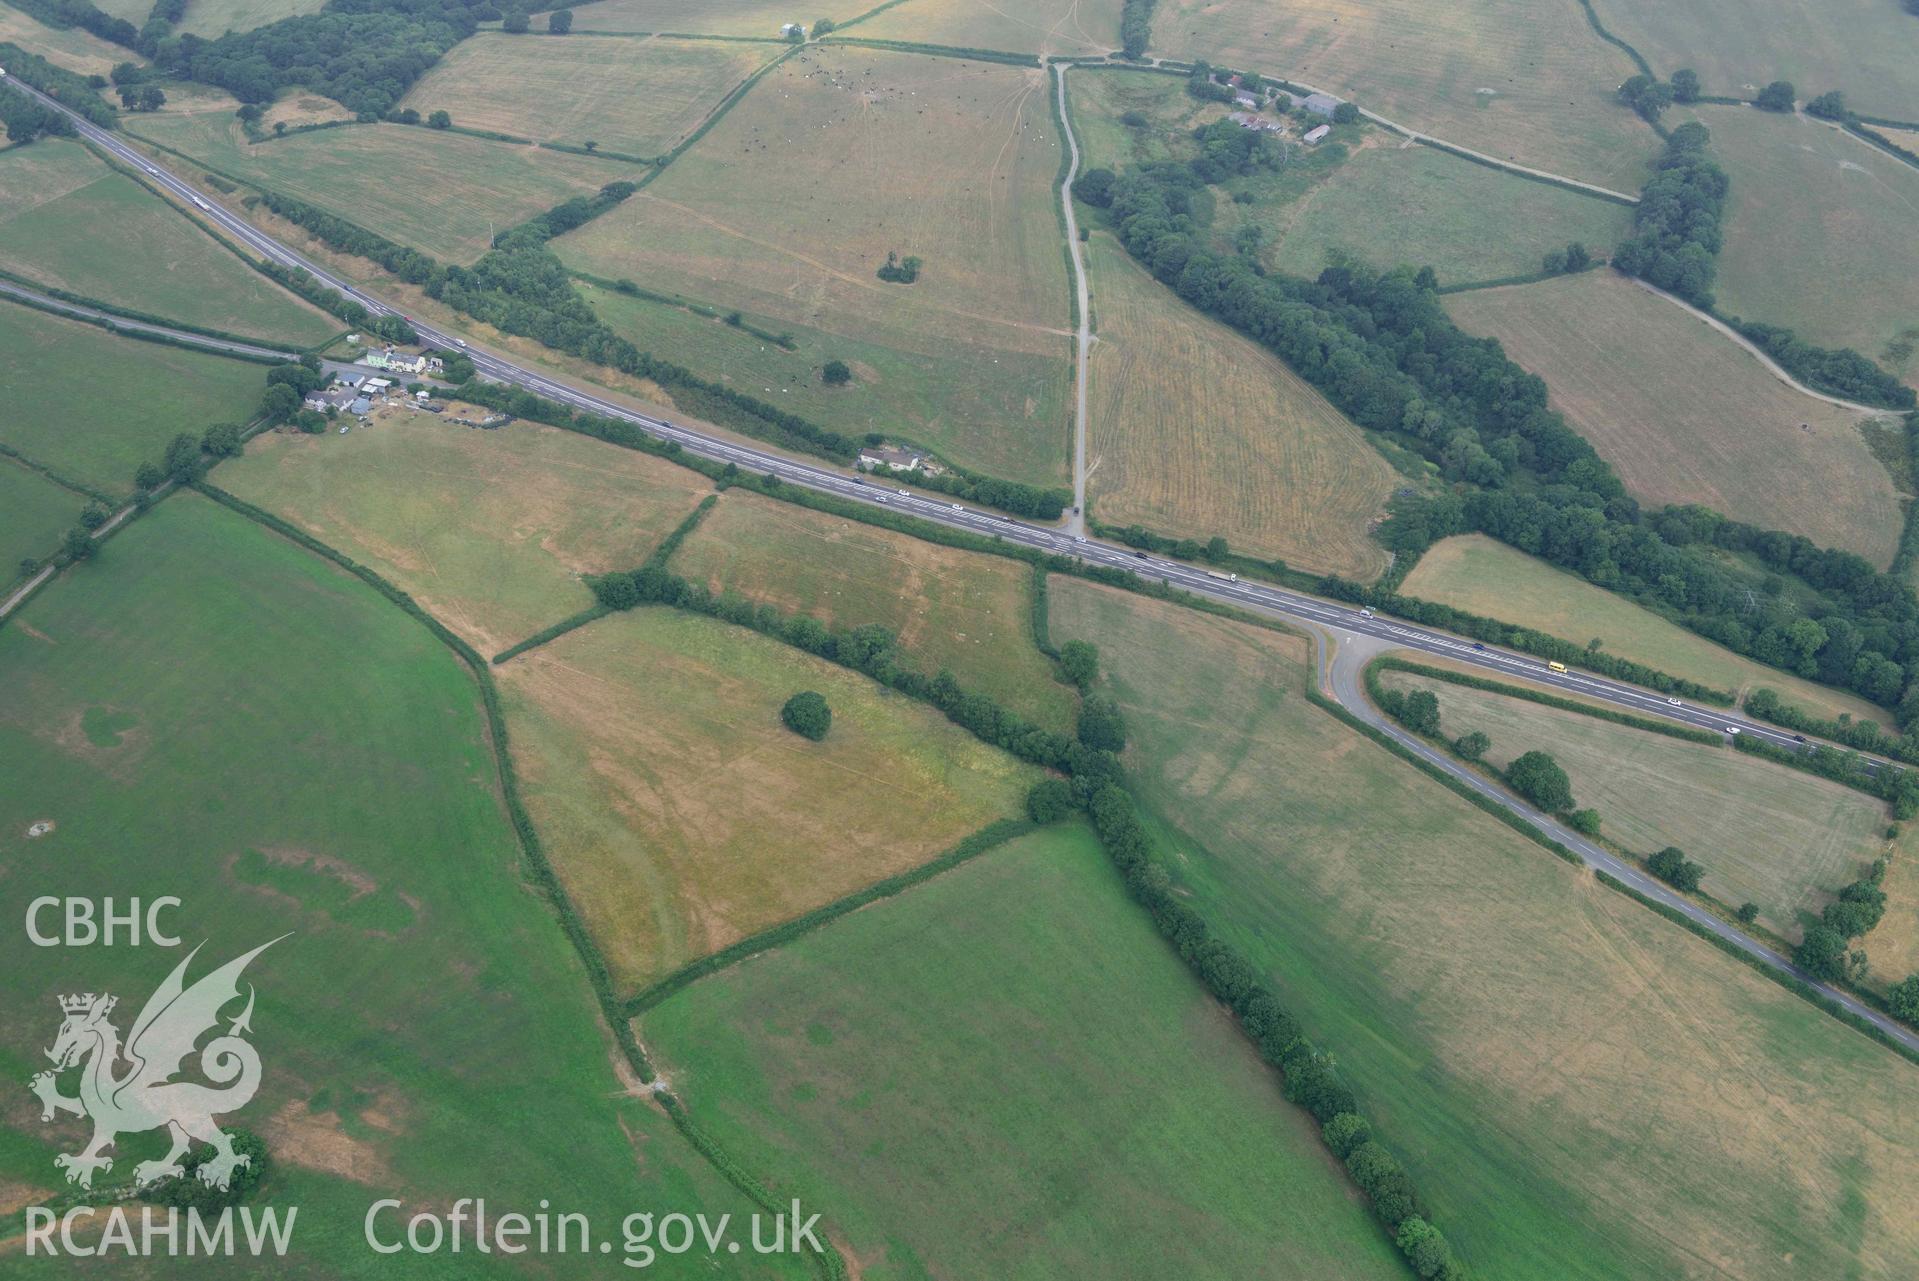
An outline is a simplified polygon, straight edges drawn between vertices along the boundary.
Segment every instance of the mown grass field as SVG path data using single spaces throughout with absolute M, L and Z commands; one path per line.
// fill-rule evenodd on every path
M 1618 205 L 1476 164 L 1428 146 L 1408 146 L 1385 130 L 1369 130 L 1366 145 L 1291 202 L 1222 206 L 1266 231 L 1269 262 L 1283 271 L 1311 278 L 1342 253 L 1382 269 L 1403 264 L 1434 267 L 1443 284 L 1495 279 L 1539 271 L 1543 256 L 1576 240 L 1602 255 L 1630 229 L 1630 211 Z
M 606 0 L 580 6 L 575 15 L 575 31 L 661 32 L 747 36 L 777 41 L 784 24 L 798 20 L 810 30 L 819 17 L 842 23 L 874 7 L 870 0 L 826 0 L 797 17 L 791 7 L 774 0 Z
M 1698 503 L 1723 512 L 1755 511 L 1766 526 L 1803 534 L 1819 544 L 1856 551 L 1883 569 L 1896 551 L 1903 517 L 1899 494 L 1860 430 L 1861 416 L 1796 391 L 1772 375 L 1753 356 L 1679 307 L 1607 269 L 1535 284 L 1450 295 L 1445 303 L 1449 316 L 1471 333 L 1498 338 L 1511 358 L 1548 382 L 1553 403 L 1617 470 L 1634 496 L 1651 505 Z
M 670 567 L 689 578 L 797 613 L 807 613 L 838 629 L 879 623 L 895 633 L 918 666 L 929 676 L 946 667 L 967 689 L 983 693 L 1038 724 L 1070 733 L 1078 703 L 1070 688 L 1055 679 L 1051 664 L 1034 645 L 1031 623 L 1031 571 L 1025 563 L 958 550 L 733 489 L 727 493 L 675 555 Z
M 741 1214 L 750 1209 L 646 1102 L 625 1092 L 584 971 L 542 897 L 532 890 L 498 797 L 476 689 L 455 658 L 410 617 L 322 560 L 191 494 L 169 498 L 114 539 L 97 560 L 45 590 L 0 632 L 0 749 L 9 782 L 0 795 L 0 904 L 17 925 L 37 894 L 181 899 L 171 918 L 187 947 L 206 942 L 192 977 L 284 933 L 246 972 L 258 995 L 251 1026 L 265 1069 L 258 1098 L 221 1121 L 262 1135 L 273 1165 L 260 1202 L 300 1208 L 292 1253 L 276 1276 L 448 1275 L 446 1257 L 374 1258 L 361 1232 L 368 1204 L 384 1195 L 444 1207 L 458 1194 L 534 1209 L 543 1196 L 609 1227 L 637 1204 Z M 184 953 L 147 946 L 40 949 L 15 927 L 0 942 L 9 980 L 0 996 L 9 1028 L 0 1070 L 24 1084 L 58 1029 L 57 993 L 113 991 L 121 1031 Z M 23 1092 L 0 1120 L 8 1207 L 69 1192 L 51 1158 L 85 1143 L 82 1120 L 43 1125 Z M 103 1185 L 123 1182 L 163 1136 L 125 1133 Z M 259 1276 L 258 1260 L 193 1260 L 192 1275 Z M 45 819 L 55 831 L 29 840 L 25 828 Z M 39 1270 L 15 1250 L 8 1271 Z
M 1595 10 L 1611 32 L 1634 45 L 1662 77 L 1683 66 L 1698 72 L 1704 92 L 1750 99 L 1768 82 L 1781 78 L 1793 82 L 1804 100 L 1830 89 L 1842 89 L 1853 109 L 1904 119 L 1919 117 L 1919 76 L 1914 70 L 1919 53 L 1919 27 L 1902 7 L 1868 0 L 1841 0 L 1815 5 L 1799 0 L 1702 0 L 1681 5 L 1648 0 L 1593 0 Z
M 1069 288 L 1053 187 L 1061 156 L 1042 71 L 856 48 L 833 47 L 796 54 L 766 76 L 695 146 L 643 192 L 552 246 L 571 268 L 767 318 L 773 330 L 806 327 L 849 343 L 808 352 L 808 365 L 845 358 L 859 386 L 846 392 L 847 417 L 823 413 L 825 425 L 863 431 L 864 405 L 896 378 L 918 387 L 893 429 L 981 470 L 1035 482 L 1065 479 L 1071 400 Z M 917 284 L 889 284 L 875 278 L 889 251 L 924 259 Z M 858 343 L 896 352 L 885 365 L 860 359 Z M 780 387 L 744 385 L 748 391 L 784 404 Z M 682 360 L 679 348 L 655 349 L 655 354 Z
M 1636 117 L 1612 101 L 1615 87 L 1636 70 L 1623 53 L 1600 40 L 1575 4 L 1540 6 L 1517 0 L 1467 0 L 1442 6 L 1411 0 L 1314 0 L 1278 7 L 1259 0 L 1168 0 L 1154 16 L 1152 52 L 1292 78 L 1357 102 L 1411 128 L 1490 154 L 1630 193 L 1640 188 L 1658 140 Z
M 700 123 L 736 85 L 778 53 L 775 46 L 733 42 L 700 42 L 577 35 L 557 40 L 483 34 L 458 44 L 410 90 L 402 105 L 427 113 L 447 109 L 457 125 L 578 146 L 592 140 L 604 149 L 650 158 L 668 151 Z
M 1099 338 L 1089 364 L 1089 497 L 1100 520 L 1110 524 L 1140 524 L 1164 534 L 1201 539 L 1223 534 L 1234 549 L 1317 571 L 1370 580 L 1386 567 L 1386 554 L 1367 532 L 1396 483 L 1395 472 L 1355 425 L 1267 350 L 1193 309 L 1143 270 L 1103 231 L 1088 244 Z
M 128 61 L 144 65 L 145 61 L 132 51 L 94 36 L 77 27 L 62 30 L 48 27 L 21 11 L 6 5 L 0 5 L 0 42 L 13 43 L 30 52 L 83 75 L 107 75 L 115 64 Z
M 1626 600 L 1485 536 L 1474 534 L 1444 539 L 1425 554 L 1401 587 L 1402 594 L 1438 602 L 1584 644 L 1595 637 L 1603 641 L 1603 651 L 1743 697 L 1751 689 L 1770 687 L 1792 704 L 1827 719 L 1843 715 L 1890 724 L 1885 711 L 1849 693 L 1807 681 L 1739 655 Z
M 166 443 L 183 430 L 197 434 L 217 422 L 244 422 L 254 414 L 265 386 L 264 366 L 158 344 L 111 336 L 100 329 L 16 305 L 0 304 L 0 385 L 7 389 L 6 413 L 0 420 L 0 440 L 32 459 L 86 485 L 111 493 L 131 493 L 138 465 L 160 459 Z
M 939 715 L 859 676 L 741 628 L 657 607 L 606 617 L 498 668 L 530 809 L 555 862 L 623 988 L 636 988 L 702 955 L 930 859 L 990 822 L 1016 814 L 1036 773 L 945 722 Z M 834 715 L 825 741 L 813 743 L 783 728 L 779 713 L 786 699 L 805 689 L 823 693 Z
M 0 256 L 9 271 L 70 292 L 197 325 L 303 345 L 319 344 L 342 329 L 341 323 L 269 281 L 131 179 L 106 167 L 76 142 L 47 140 L 0 155 Z
M 1910 1094 L 1913 1066 L 1457 798 L 1305 701 L 1311 658 L 1304 643 L 1072 580 L 1054 590 L 1055 635 L 1094 639 L 1129 720 L 1128 765 L 1196 909 L 1263 968 L 1309 1034 L 1333 1054 L 1382 1138 L 1399 1155 L 1471 1274 L 1488 1280 L 1698 1275 L 1904 1277 L 1919 1251 L 1919 1219 L 1912 1206 L 1919 1122 L 1899 1101 Z
M 220 467 L 221 486 L 293 522 L 402 586 L 440 620 L 489 656 L 594 603 L 582 575 L 636 568 L 709 490 L 700 476 L 647 455 L 607 445 L 555 428 L 521 421 L 493 431 L 465 428 L 430 414 L 388 410 L 369 428 L 312 436 L 274 432 L 251 442 L 245 455 Z M 464 409 L 453 400 L 448 415 Z
M 1805 913 L 1815 918 L 1835 889 L 1858 878 L 1887 849 L 1883 834 L 1890 820 L 1886 804 L 1842 785 L 1733 751 L 1677 740 L 1526 701 L 1395 671 L 1381 676 L 1388 688 L 1431 690 L 1438 697 L 1447 738 L 1478 730 L 1493 739 L 1485 761 L 1500 768 L 1530 749 L 1547 750 L 1568 771 L 1578 805 L 1599 810 L 1605 838 L 1643 857 L 1675 844 L 1707 869 L 1702 888 L 1732 907 L 1754 901 L 1767 926 L 1797 941 Z
M 42 560 L 53 554 L 67 530 L 75 524 L 88 499 L 51 481 L 10 458 L 0 457 L 0 583 L 13 582 L 24 559 Z
M 848 34 L 858 38 L 901 40 L 961 47 L 1067 56 L 1097 56 L 1120 48 L 1119 21 L 1122 0 L 1030 0 L 1018 5 L 1005 5 L 986 0 L 910 0 L 858 25 Z
M 285 18 L 318 11 L 324 0 L 192 0 L 179 26 L 181 32 L 213 40 L 228 31 L 246 32 Z
M 1696 117 L 1712 131 L 1712 149 L 1732 180 L 1715 291 L 1722 309 L 1742 317 L 1787 326 L 1812 344 L 1852 347 L 1876 360 L 1919 316 L 1919 240 L 1914 234 L 1919 198 L 1919 171 L 1860 140 L 1809 117 L 1778 115 L 1741 107 L 1699 108 Z M 1784 191 L 1796 193 L 1790 202 L 1776 198 Z
M 789 1173 L 778 1194 L 834 1206 L 862 1275 L 1040 1277 L 1280 1276 L 1306 1278 L 1392 1278 L 1405 1272 L 1303 1117 L 1283 1101 L 1274 1078 L 1128 899 L 1091 833 L 1077 827 L 1045 830 L 989 852 L 931 882 L 682 991 L 641 1019 L 642 1036 L 712 1131 L 755 1163 Z
M 317 205 L 391 239 L 453 262 L 472 263 L 488 248 L 491 236 L 576 195 L 591 194 L 610 181 L 634 179 L 636 171 L 630 164 L 398 125 L 355 125 L 251 144 L 230 114 L 201 112 L 177 115 L 156 114 L 131 124 L 129 135 L 169 146 L 225 174 Z

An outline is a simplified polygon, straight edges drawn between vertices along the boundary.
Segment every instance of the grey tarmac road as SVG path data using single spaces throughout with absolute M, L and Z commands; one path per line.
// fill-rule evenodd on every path
M 1380 616 L 1366 610 L 1260 583 L 1238 581 L 1190 565 L 872 482 L 851 474 L 735 443 L 627 408 L 542 372 L 513 363 L 411 317 L 405 317 L 427 345 L 465 350 L 484 379 L 526 390 L 583 411 L 633 424 L 658 439 L 678 443 L 686 452 L 856 502 L 879 506 L 935 523 L 1125 572 L 1275 619 L 1369 637 L 1608 703 L 1639 714 L 1724 733 L 1740 732 L 1794 751 L 1804 745 L 1804 739 L 1729 712 L 1675 703 L 1657 692 L 1582 672 L 1551 672 L 1543 661 Z M 402 315 L 398 310 L 274 240 L 111 132 L 100 129 L 10 76 L 3 83 L 70 117 L 83 139 L 132 167 L 253 251 L 286 268 L 299 267 L 377 316 Z M 1612 857 L 1472 775 L 1467 784 L 1554 832 L 1557 838 L 1596 861 Z M 1919 1035 L 1845 994 L 1813 982 L 1815 988 L 1917 1052 Z M 1708 916 L 1701 922 L 1775 970 L 1812 982 L 1786 959 Z M 1630 868 L 1607 871 L 1696 918 L 1701 913 Z M 1335 693 L 1354 715 L 1377 717 L 1362 694 L 1336 688 Z M 1458 769 L 1421 746 L 1413 748 L 1455 774 Z

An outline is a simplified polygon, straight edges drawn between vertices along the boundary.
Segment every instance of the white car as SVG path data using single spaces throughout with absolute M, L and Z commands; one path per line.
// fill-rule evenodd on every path
M 903 497 L 911 497 L 911 491 L 904 488 L 896 490 L 898 494 Z
M 1369 618 L 1374 618 L 1374 613 L 1370 607 L 1363 607 L 1360 613 L 1362 617 Z
M 1742 732 L 1740 728 L 1735 726 L 1725 726 L 1725 732 L 1729 735 L 1738 735 Z
M 1666 700 L 1668 705 L 1674 707 L 1681 707 L 1683 705 L 1680 699 L 1670 697 Z
M 966 510 L 963 505 L 955 503 L 957 504 L 951 504 L 951 510 L 962 513 Z
M 156 167 L 149 165 L 143 166 L 150 175 L 159 176 L 159 171 Z
M 463 339 L 455 338 L 454 341 L 456 346 L 462 348 L 466 348 L 469 344 Z

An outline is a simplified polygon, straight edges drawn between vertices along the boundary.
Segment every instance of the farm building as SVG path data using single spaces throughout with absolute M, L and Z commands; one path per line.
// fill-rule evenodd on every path
M 1323 124 L 1315 127 L 1304 135 L 1304 141 L 1309 145 L 1315 145 L 1329 134 L 1331 126 Z
M 1234 112 L 1229 115 L 1229 119 L 1244 128 L 1268 132 L 1282 132 L 1284 126 L 1275 121 L 1262 118 L 1249 112 Z
M 1315 92 L 1298 101 L 1311 113 L 1330 119 L 1340 104 L 1340 100 L 1328 94 Z

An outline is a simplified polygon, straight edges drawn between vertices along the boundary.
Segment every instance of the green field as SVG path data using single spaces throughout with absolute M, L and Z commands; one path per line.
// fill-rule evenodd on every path
M 251 145 L 230 114 L 202 112 L 186 115 L 157 114 L 134 122 L 127 133 L 177 150 L 229 176 L 315 204 L 387 237 L 452 262 L 471 263 L 488 248 L 491 236 L 572 197 L 591 194 L 607 183 L 637 177 L 631 164 L 405 126 L 382 124 L 329 129 Z
M 1354 424 L 1268 350 L 1194 309 L 1137 265 L 1104 231 L 1090 242 L 1091 281 L 1100 339 L 1089 362 L 1089 497 L 1100 520 L 1113 525 L 1141 524 L 1165 535 L 1206 539 L 1220 534 L 1237 550 L 1310 570 L 1370 581 L 1386 567 L 1386 553 L 1368 534 L 1397 480 L 1394 471 Z
M 44 560 L 58 548 L 66 530 L 75 525 L 88 499 L 60 486 L 10 458 L 0 457 L 0 583 L 12 582 L 24 559 Z
M 1030 0 L 1013 6 L 986 0 L 908 0 L 862 23 L 849 34 L 858 38 L 912 41 L 964 48 L 977 48 L 1067 56 L 1102 55 L 1120 48 L 1119 21 L 1122 0 Z
M 533 1211 L 543 1196 L 610 1229 L 634 1206 L 742 1213 L 749 1209 L 649 1103 L 625 1092 L 584 971 L 545 901 L 530 885 L 500 801 L 475 686 L 454 657 L 421 627 L 357 580 L 194 494 L 166 500 L 0 629 L 0 751 L 8 777 L 0 796 L 0 904 L 15 923 L 0 946 L 9 978 L 0 999 L 12 1035 L 0 1053 L 6 1078 L 25 1083 L 58 1027 L 57 993 L 113 991 L 122 1032 L 182 953 L 147 947 L 36 949 L 18 926 L 33 895 L 179 897 L 171 922 L 189 947 L 206 941 L 192 977 L 289 931 L 246 972 L 258 995 L 250 1026 L 266 1070 L 258 1098 L 221 1122 L 262 1134 L 274 1165 L 260 1202 L 300 1208 L 292 1255 L 274 1274 L 318 1278 L 472 1275 L 443 1257 L 376 1258 L 361 1235 L 368 1204 L 385 1195 L 444 1209 L 458 1195 Z M 42 1124 L 23 1091 L 6 1111 L 0 1161 L 9 1207 L 67 1191 L 50 1158 L 85 1143 L 81 1120 Z M 144 1275 L 259 1276 L 258 1261 L 196 1261 Z M 108 1183 L 122 1182 L 160 1136 L 122 1135 Z M 3 1269 L 24 1276 L 48 1270 L 14 1249 Z M 23 833 L 40 820 L 57 826 L 36 840 Z
M 779 1193 L 833 1206 L 866 1278 L 961 1276 L 1395 1278 L 1407 1275 L 1303 1117 L 1283 1102 L 1274 1079 L 1126 897 L 1097 843 L 1081 828 L 1049 829 L 983 855 L 934 881 L 685 990 L 642 1018 L 641 1035 L 714 1133 L 755 1163 L 792 1172 Z
M 1692 0 L 1682 5 L 1653 0 L 1593 0 L 1595 10 L 1611 32 L 1634 45 L 1663 78 L 1682 66 L 1696 70 L 1706 93 L 1750 98 L 1768 82 L 1781 78 L 1793 82 L 1804 100 L 1830 89 L 1842 89 L 1853 109 L 1908 120 L 1919 116 L 1919 25 L 1901 6 L 1870 0 L 1830 0 L 1816 6 L 1801 0 Z
M 212 40 L 230 30 L 244 32 L 290 17 L 317 11 L 323 7 L 323 0 L 191 0 L 178 30 Z
M 1486 761 L 1500 769 L 1527 750 L 1547 750 L 1567 770 L 1579 806 L 1599 810 L 1605 838 L 1643 857 L 1675 844 L 1706 868 L 1703 889 L 1731 907 L 1754 901 L 1768 927 L 1796 940 L 1805 914 L 1816 917 L 1833 890 L 1858 878 L 1886 849 L 1883 833 L 1890 819 L 1885 804 L 1848 787 L 1724 748 L 1693 744 L 1505 696 L 1397 672 L 1381 677 L 1388 688 L 1432 690 L 1440 700 L 1443 733 L 1450 739 L 1476 729 L 1492 738 Z
M 864 524 L 736 490 L 727 493 L 675 556 L 670 567 L 688 577 L 794 613 L 807 613 L 838 629 L 877 623 L 890 629 L 926 675 L 948 668 L 966 689 L 983 693 L 1036 723 L 1066 732 L 1072 729 L 1077 699 L 1034 645 L 1031 626 L 1030 568 L 1022 562 L 956 550 Z
M 1434 267 L 1442 283 L 1462 283 L 1538 272 L 1544 255 L 1577 240 L 1601 255 L 1630 230 L 1630 211 L 1621 206 L 1476 164 L 1427 146 L 1407 146 L 1384 130 L 1371 130 L 1364 145 L 1333 172 L 1292 201 L 1221 207 L 1266 230 L 1269 263 L 1294 275 L 1315 276 L 1339 253 L 1383 269 L 1403 264 Z
M 1498 338 L 1512 359 L 1547 382 L 1554 406 L 1614 466 L 1634 496 L 1651 506 L 1698 503 L 1722 512 L 1759 511 L 1766 526 L 1806 535 L 1818 544 L 1854 550 L 1883 569 L 1896 551 L 1903 519 L 1901 497 L 1860 431 L 1861 416 L 1796 391 L 1771 374 L 1757 359 L 1686 311 L 1608 270 L 1534 284 L 1451 295 L 1445 303 L 1448 314 L 1470 333 Z
M 642 454 L 527 421 L 490 431 L 469 429 L 427 413 L 382 411 L 371 428 L 313 436 L 278 432 L 260 437 L 218 473 L 221 486 L 291 521 L 402 586 L 441 621 L 490 655 L 594 603 L 581 575 L 636 568 L 708 489 L 697 474 Z M 451 400 L 448 415 L 479 412 Z
M 57 29 L 46 26 L 26 14 L 7 5 L 0 3 L 0 42 L 14 43 L 29 52 L 83 75 L 107 75 L 113 66 L 126 61 L 145 64 L 133 51 L 94 36 L 79 28 Z
M 0 386 L 7 388 L 6 413 L 0 420 L 0 442 L 82 484 L 113 493 L 132 493 L 134 472 L 141 463 L 159 460 L 167 442 L 183 430 L 197 434 L 217 422 L 244 422 L 256 412 L 265 383 L 264 366 L 110 335 L 100 329 L 12 304 L 0 304 Z
M 575 31 L 663 32 L 749 36 L 778 41 L 783 25 L 796 20 L 810 27 L 819 17 L 844 22 L 873 8 L 872 0 L 825 0 L 800 14 L 778 0 L 597 0 L 576 10 Z
M 1720 307 L 1735 315 L 1791 328 L 1808 342 L 1830 347 L 1851 347 L 1911 377 L 1919 365 L 1887 356 L 1885 347 L 1915 325 L 1919 301 L 1919 172 L 1896 158 L 1810 117 L 1777 115 L 1748 108 L 1702 107 L 1696 117 L 1712 131 L 1712 149 L 1731 179 L 1716 291 Z M 1789 202 L 1776 198 L 1782 190 L 1795 193 Z
M 444 108 L 460 126 L 579 146 L 592 139 L 602 148 L 650 158 L 668 151 L 699 124 L 734 87 L 778 52 L 773 46 L 731 42 L 701 42 L 578 35 L 565 39 L 528 39 L 484 33 L 457 45 L 411 89 L 401 105 L 427 113 Z
M 744 629 L 657 606 L 608 617 L 512 660 L 498 669 L 530 811 L 621 987 L 635 989 L 692 960 L 931 858 L 990 822 L 1015 815 L 1036 773 L 945 722 L 938 714 L 860 676 Z M 779 707 L 803 689 L 823 693 L 834 715 L 825 741 L 812 743 L 782 727 Z
M 1919 1255 L 1919 1117 L 1901 1103 L 1912 1091 L 1913 1066 L 1526 839 L 1306 703 L 1311 658 L 1304 643 L 1070 579 L 1053 589 L 1055 637 L 1094 639 L 1129 722 L 1128 766 L 1195 909 L 1262 968 L 1308 1034 L 1334 1055 L 1377 1131 L 1402 1159 L 1470 1274 L 1486 1281 L 1680 1276 L 1904 1278 Z
M 772 331 L 801 330 L 805 360 L 772 359 L 810 381 L 825 359 L 845 359 L 856 385 L 807 402 L 825 425 L 851 432 L 891 429 L 981 470 L 1038 483 L 1065 479 L 1071 404 L 1069 288 L 1053 185 L 1061 158 L 1042 71 L 833 46 L 804 51 L 768 74 L 696 145 L 643 192 L 552 246 L 571 268 L 747 313 Z M 698 365 L 701 374 L 736 378 L 743 390 L 778 404 L 803 404 L 789 384 L 747 379 L 769 366 L 751 358 L 741 367 Z M 916 285 L 889 284 L 875 278 L 889 251 L 925 260 Z M 629 333 L 642 347 L 686 327 L 682 312 L 641 322 L 668 327 Z M 651 350 L 692 366 L 701 354 L 670 342 Z M 602 313 L 619 330 L 624 308 L 602 306 Z M 896 417 L 875 419 L 875 400 Z
M 1615 104 L 1614 89 L 1636 70 L 1624 53 L 1600 41 L 1575 3 L 1542 6 L 1521 0 L 1460 0 L 1439 6 L 1419 0 L 1307 0 L 1281 6 L 1262 0 L 1165 0 L 1154 14 L 1152 52 L 1289 78 L 1349 99 L 1408 127 L 1493 156 L 1631 193 L 1641 186 L 1658 140 L 1632 113 Z
M 1399 590 L 1406 596 L 1435 601 L 1581 644 L 1600 638 L 1604 652 L 1743 697 L 1754 688 L 1771 687 L 1792 704 L 1823 718 L 1847 716 L 1890 724 L 1885 711 L 1847 692 L 1808 681 L 1741 656 L 1630 602 L 1490 538 L 1474 534 L 1444 539 L 1425 554 Z
M 0 258 L 11 272 L 69 292 L 200 326 L 303 345 L 319 344 L 342 329 L 340 323 L 269 281 L 133 180 L 106 167 L 76 142 L 49 140 L 0 155 Z

